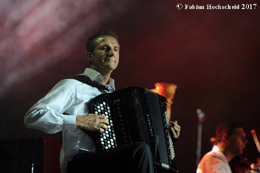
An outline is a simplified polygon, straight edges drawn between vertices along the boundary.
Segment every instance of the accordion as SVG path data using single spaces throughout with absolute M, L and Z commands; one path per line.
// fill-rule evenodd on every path
M 111 93 L 106 93 L 98 96 L 91 100 L 89 104 L 89 112 L 92 113 L 105 115 L 109 122 L 108 129 L 104 132 L 88 132 L 95 142 L 97 151 L 113 148 L 118 146 L 135 142 L 144 142 L 149 145 L 153 158 L 154 163 L 162 170 L 166 170 L 170 169 L 171 162 L 174 157 L 174 151 L 167 112 L 166 108 L 167 102 L 165 98 L 147 89 L 136 87 L 128 87 Z

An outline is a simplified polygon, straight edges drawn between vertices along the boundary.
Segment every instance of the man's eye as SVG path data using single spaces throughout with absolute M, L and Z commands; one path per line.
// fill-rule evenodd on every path
M 106 50 L 107 49 L 106 45 L 105 47 L 101 47 L 101 50 Z

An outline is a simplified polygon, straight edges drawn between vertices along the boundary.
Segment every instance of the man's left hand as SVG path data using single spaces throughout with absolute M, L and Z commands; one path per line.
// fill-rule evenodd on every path
M 180 136 L 181 126 L 179 125 L 178 124 L 177 120 L 173 121 L 170 121 L 171 126 L 171 130 L 173 134 L 174 139 L 175 138 L 178 138 Z

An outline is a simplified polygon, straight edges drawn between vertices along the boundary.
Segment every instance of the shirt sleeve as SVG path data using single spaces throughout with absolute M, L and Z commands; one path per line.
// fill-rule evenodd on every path
M 26 114 L 24 118 L 24 123 L 26 127 L 39 130 L 49 134 L 53 134 L 65 129 L 71 128 L 75 128 L 76 119 L 76 115 L 68 115 L 63 113 L 75 103 L 75 88 L 74 83 L 69 80 L 65 79 L 56 84 L 49 93 L 36 103 L 31 108 Z

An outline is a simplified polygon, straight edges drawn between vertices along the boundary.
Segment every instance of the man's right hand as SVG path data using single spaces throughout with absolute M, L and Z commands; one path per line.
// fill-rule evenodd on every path
M 76 119 L 76 127 L 87 130 L 96 131 L 104 132 L 107 128 L 107 126 L 109 123 L 106 116 L 104 115 L 99 115 L 90 113 L 90 114 L 85 115 L 81 116 L 77 116 Z

